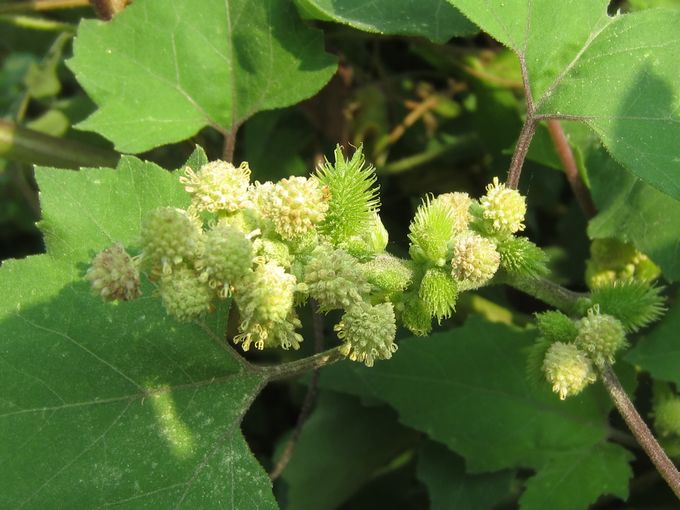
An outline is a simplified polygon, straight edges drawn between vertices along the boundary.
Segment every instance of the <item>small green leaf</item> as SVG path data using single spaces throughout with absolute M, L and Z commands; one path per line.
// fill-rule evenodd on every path
M 179 324 L 165 314 L 150 282 L 144 282 L 142 299 L 128 303 L 106 304 L 93 295 L 82 277 L 93 254 L 116 241 L 134 244 L 143 214 L 159 206 L 186 206 L 187 199 L 176 176 L 152 164 L 124 157 L 117 169 L 87 169 L 77 172 L 38 167 L 36 175 L 40 187 L 48 254 L 5 262 L 0 270 L 0 326 L 4 336 L 0 351 L 0 435 L 4 438 L 0 445 L 0 508 L 94 508 L 112 505 L 123 508 L 276 508 L 268 478 L 249 450 L 240 430 L 240 419 L 264 383 L 263 376 L 246 371 L 221 343 L 226 325 L 226 306 L 202 324 Z
M 647 371 L 656 379 L 673 382 L 677 385 L 680 385 L 680 345 L 677 333 L 680 327 L 680 303 L 676 302 L 661 323 L 647 335 L 639 340 L 638 344 L 626 355 L 626 360 Z
M 316 19 L 346 24 L 360 30 L 385 34 L 408 35 L 426 37 L 435 42 L 444 43 L 453 37 L 471 35 L 476 32 L 476 27 L 456 9 L 444 0 L 376 0 L 369 2 L 362 0 L 295 0 L 304 16 Z
M 505 497 L 510 495 L 511 484 L 514 479 L 515 472 L 508 470 L 485 474 L 466 474 L 464 461 L 441 445 L 432 441 L 426 441 L 418 456 L 417 473 L 418 478 L 427 486 L 430 499 L 430 510 L 448 510 L 458 508 L 468 510 L 491 510 Z
M 602 495 L 607 494 L 617 496 L 625 501 L 628 496 L 628 484 L 633 472 L 629 464 L 634 457 L 630 452 L 618 445 L 607 443 L 602 444 L 558 456 L 547 464 L 534 476 L 528 480 L 525 491 L 520 498 L 520 510 L 527 510 L 563 510 L 586 509 Z
M 131 5 L 109 22 L 83 20 L 80 25 L 70 66 L 81 84 L 100 108 L 79 127 L 100 133 L 114 142 L 118 150 L 125 152 L 141 152 L 157 146 L 189 138 L 205 126 L 211 126 L 223 132 L 231 131 L 256 112 L 291 105 L 313 95 L 330 79 L 336 68 L 335 58 L 324 52 L 322 33 L 301 23 L 293 6 L 283 0 L 199 0 L 145 0 Z
M 291 510 L 331 510 L 337 508 L 378 472 L 414 443 L 418 436 L 414 432 L 399 425 L 393 412 L 383 407 L 363 407 L 356 398 L 330 392 L 323 392 L 316 409 L 305 424 L 294 453 L 282 476 L 288 486 L 286 509 Z
M 515 51 L 525 64 L 536 115 L 583 121 L 598 134 L 613 157 L 638 177 L 663 192 L 680 200 L 680 159 L 677 152 L 677 141 L 680 136 L 680 61 L 677 57 L 680 46 L 677 29 L 680 24 L 680 9 L 655 9 L 622 15 L 609 16 L 607 12 L 608 0 L 567 0 L 559 2 L 548 0 L 510 0 L 503 2 L 480 2 L 476 0 L 448 0 L 489 34 Z

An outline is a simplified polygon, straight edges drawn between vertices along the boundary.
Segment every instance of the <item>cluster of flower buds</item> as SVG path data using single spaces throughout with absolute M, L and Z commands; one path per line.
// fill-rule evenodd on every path
M 431 331 L 433 319 L 440 321 L 452 315 L 460 292 L 476 289 L 489 283 L 500 268 L 511 273 L 535 276 L 545 271 L 546 255 L 526 238 L 514 235 L 524 229 L 523 221 L 526 211 L 525 198 L 516 190 L 507 188 L 496 179 L 486 188 L 486 194 L 476 201 L 464 193 L 447 193 L 434 197 L 426 197 L 420 205 L 410 226 L 410 255 L 415 274 L 413 284 L 406 292 L 397 310 L 404 325 L 416 335 L 426 335 Z
M 587 386 L 596 380 L 596 367 L 614 363 L 616 354 L 627 345 L 624 328 L 620 321 L 614 317 L 600 312 L 598 305 L 589 309 L 586 316 L 576 321 L 556 310 L 537 314 L 537 324 L 540 337 L 529 360 L 535 359 L 539 361 L 541 370 L 554 391 L 561 399 L 578 394 Z
M 621 281 L 635 280 L 645 283 L 650 283 L 660 276 L 661 272 L 660 268 L 644 254 L 636 249 L 634 245 L 614 239 L 594 239 L 590 247 L 590 258 L 587 262 L 585 278 L 587 284 L 592 290 Z
M 517 272 L 538 271 L 544 260 L 542 252 L 526 239 L 513 235 L 524 228 L 525 200 L 516 190 L 507 189 L 495 179 L 479 202 L 462 193 L 448 193 L 423 200 L 410 227 L 410 260 L 401 259 L 385 252 L 388 236 L 378 213 L 379 203 L 375 171 L 365 162 L 360 148 L 348 159 L 337 148 L 334 163 L 326 162 L 311 177 L 291 177 L 275 182 L 251 182 L 249 165 L 214 161 L 197 168 L 186 168 L 178 180 L 192 200 L 187 210 L 167 206 L 151 211 L 142 219 L 138 257 L 132 259 L 119 244 L 96 255 L 87 276 L 95 290 L 108 300 L 129 300 L 140 295 L 139 268 L 145 271 L 156 289 L 168 314 L 181 321 L 195 321 L 214 311 L 219 300 L 230 298 L 240 317 L 234 341 L 245 350 L 270 348 L 297 349 L 303 340 L 296 308 L 311 300 L 323 314 L 337 309 L 342 316 L 335 328 L 342 345 L 340 350 L 349 358 L 370 366 L 377 360 L 390 358 L 397 348 L 395 341 L 398 321 L 417 335 L 429 333 L 433 319 L 441 320 L 452 315 L 459 292 L 486 285 L 500 267 Z

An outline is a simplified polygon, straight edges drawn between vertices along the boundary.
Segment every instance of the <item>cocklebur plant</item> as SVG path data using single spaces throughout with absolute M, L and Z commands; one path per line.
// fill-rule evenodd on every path
M 221 161 L 208 162 L 195 171 L 187 166 L 179 180 L 192 201 L 186 210 L 169 207 L 154 209 L 143 218 L 139 244 L 141 251 L 138 262 L 155 282 L 167 313 L 180 321 L 200 320 L 213 311 L 219 301 L 230 297 L 239 314 L 238 332 L 232 340 L 245 350 L 270 348 L 299 349 L 302 339 L 297 309 L 311 298 L 321 314 L 339 309 L 343 315 L 335 328 L 342 343 L 341 354 L 372 367 L 375 361 L 390 358 L 397 348 L 396 334 L 399 323 L 419 336 L 430 332 L 433 319 L 440 323 L 453 315 L 459 294 L 490 283 L 500 267 L 509 273 L 531 275 L 541 271 L 546 258 L 526 239 L 512 236 L 522 227 L 524 197 L 494 180 L 478 203 L 464 193 L 446 193 L 436 197 L 427 196 L 417 210 L 410 228 L 410 261 L 385 252 L 389 237 L 379 215 L 379 202 L 374 169 L 365 163 L 361 147 L 348 159 L 338 147 L 333 164 L 327 161 L 310 177 L 289 177 L 276 182 L 251 182 L 247 162 L 237 166 Z M 95 256 L 88 277 L 94 289 L 108 299 L 133 299 L 135 291 L 108 290 L 121 279 L 120 272 L 133 263 L 118 244 Z M 102 264 L 114 253 L 122 260 L 115 264 Z M 504 257 L 496 248 L 502 244 Z

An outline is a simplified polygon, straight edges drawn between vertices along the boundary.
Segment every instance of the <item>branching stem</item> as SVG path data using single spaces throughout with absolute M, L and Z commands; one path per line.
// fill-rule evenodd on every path
M 263 366 L 251 365 L 252 370 L 263 374 L 269 382 L 297 376 L 333 363 L 344 358 L 338 346 L 320 353 L 298 360 L 275 365 Z
M 598 370 L 605 386 L 616 407 L 631 431 L 658 471 L 678 498 L 680 500 L 680 473 L 659 444 L 631 401 L 610 365 L 605 365 Z
M 579 300 L 588 297 L 588 294 L 575 292 L 570 290 L 544 278 L 539 277 L 535 278 L 530 277 L 513 275 L 508 273 L 502 273 L 497 278 L 498 283 L 504 283 L 512 287 L 536 298 L 562 311 L 568 315 L 578 315 L 580 307 Z
M 536 124 L 534 118 L 528 114 L 528 116 L 521 130 L 517 144 L 514 151 L 510 166 L 506 183 L 507 186 L 512 189 L 517 189 L 524 161 L 528 152 L 531 141 L 535 132 Z

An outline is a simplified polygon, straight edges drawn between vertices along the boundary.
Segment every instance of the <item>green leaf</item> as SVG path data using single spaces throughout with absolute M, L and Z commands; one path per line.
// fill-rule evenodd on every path
M 529 498 L 543 496 L 541 487 L 558 482 L 553 476 L 558 460 L 571 458 L 601 449 L 610 452 L 606 439 L 609 430 L 608 417 L 611 404 L 601 386 L 591 386 L 579 396 L 562 401 L 548 389 L 548 384 L 532 385 L 525 376 L 526 350 L 534 342 L 534 333 L 485 322 L 473 315 L 463 327 L 425 339 L 411 338 L 400 342 L 398 351 L 388 363 L 380 363 L 370 369 L 356 365 L 337 365 L 325 369 L 321 376 L 321 386 L 386 402 L 397 410 L 403 423 L 426 433 L 430 438 L 445 444 L 453 451 L 463 456 L 469 473 L 484 473 L 523 467 L 535 468 L 539 478 Z M 602 494 L 609 493 L 625 496 L 622 487 L 630 474 L 626 456 L 618 451 L 607 461 L 614 471 L 610 473 L 599 472 L 596 463 L 590 470 L 589 490 L 583 494 L 574 509 L 585 508 Z
M 427 486 L 430 498 L 430 510 L 446 510 L 458 508 L 468 510 L 491 510 L 505 497 L 510 495 L 511 484 L 514 480 L 515 472 L 508 470 L 485 474 L 470 475 L 465 473 L 465 463 L 462 459 L 448 450 L 444 446 L 432 441 L 427 441 L 422 448 L 418 456 L 417 473 L 418 478 Z
M 680 279 L 680 259 L 677 255 L 680 250 L 680 202 L 648 185 L 627 171 L 610 158 L 601 148 L 590 152 L 586 159 L 592 195 L 600 213 L 589 222 L 588 233 L 591 238 L 616 238 L 633 244 L 660 266 L 666 279 L 673 281 Z M 612 182 L 616 182 L 616 186 L 612 186 Z
M 288 486 L 286 509 L 291 510 L 331 510 L 337 508 L 357 491 L 364 484 L 402 452 L 414 444 L 417 434 L 399 425 L 393 412 L 383 407 L 363 407 L 356 398 L 330 392 L 323 392 L 314 412 L 305 424 L 293 455 L 282 476 Z
M 626 360 L 649 372 L 656 379 L 673 382 L 680 386 L 680 346 L 677 333 L 680 326 L 680 302 L 676 301 L 675 305 L 671 308 L 662 322 L 647 335 L 640 339 L 636 346 L 627 353 Z
M 547 508 L 554 510 L 570 510 L 578 508 L 588 508 L 601 494 L 610 494 L 626 500 L 628 496 L 628 483 L 633 474 L 629 462 L 635 457 L 629 452 L 617 444 L 604 443 L 561 455 L 547 464 L 534 476 L 528 480 L 525 491 L 520 498 L 520 510 L 543 510 Z
M 677 28 L 680 24 L 680 10 L 656 9 L 609 17 L 607 13 L 608 0 L 569 0 L 557 3 L 550 0 L 510 0 L 502 3 L 471 0 L 448 0 L 496 39 L 513 49 L 525 63 L 536 115 L 583 121 L 598 134 L 613 157 L 638 177 L 661 191 L 680 199 L 680 160 L 677 156 L 677 140 L 680 136 L 680 60 L 676 59 L 680 48 Z
M 301 23 L 293 6 L 285 0 L 175 0 L 145 0 L 132 4 L 109 22 L 86 20 L 81 22 L 74 48 L 74 57 L 69 63 L 80 83 L 100 108 L 79 127 L 99 133 L 112 140 L 121 152 L 141 152 L 157 146 L 189 138 L 205 126 L 211 126 L 223 132 L 231 131 L 256 112 L 291 105 L 313 95 L 330 79 L 336 68 L 336 59 L 324 52 L 322 33 Z
M 463 327 L 444 333 L 435 334 L 426 339 L 412 338 L 401 341 L 397 352 L 389 362 L 379 363 L 369 370 L 357 364 L 342 364 L 326 368 L 321 376 L 322 387 L 377 399 L 395 408 L 404 424 L 422 431 L 464 457 L 469 472 L 487 472 L 520 466 L 539 467 L 557 453 L 589 447 L 602 442 L 608 432 L 607 413 L 611 405 L 601 388 L 593 386 L 577 397 L 562 401 L 550 391 L 548 383 L 534 388 L 525 376 L 526 350 L 534 341 L 534 332 L 516 330 L 500 324 L 487 323 L 473 316 Z
M 304 16 L 321 20 L 342 23 L 363 31 L 387 34 L 419 36 L 426 37 L 435 42 L 444 43 L 453 37 L 472 35 L 477 29 L 456 9 L 444 0 L 376 0 L 369 2 L 362 0 L 294 0 L 299 7 Z
M 6 262 L 0 270 L 0 326 L 4 336 L 0 349 L 0 433 L 4 439 L 0 444 L 0 508 L 94 508 L 111 505 L 123 508 L 276 508 L 268 478 L 251 453 L 240 431 L 241 417 L 264 383 L 263 376 L 247 372 L 218 339 L 224 338 L 226 310 L 222 309 L 203 324 L 179 324 L 165 314 L 150 282 L 144 282 L 142 299 L 128 303 L 106 304 L 93 295 L 82 277 L 93 254 L 115 241 L 134 244 L 144 212 L 162 205 L 186 206 L 188 201 L 175 175 L 133 158 L 123 158 L 117 169 L 87 169 L 77 172 L 38 167 L 36 174 L 41 191 L 47 254 Z

